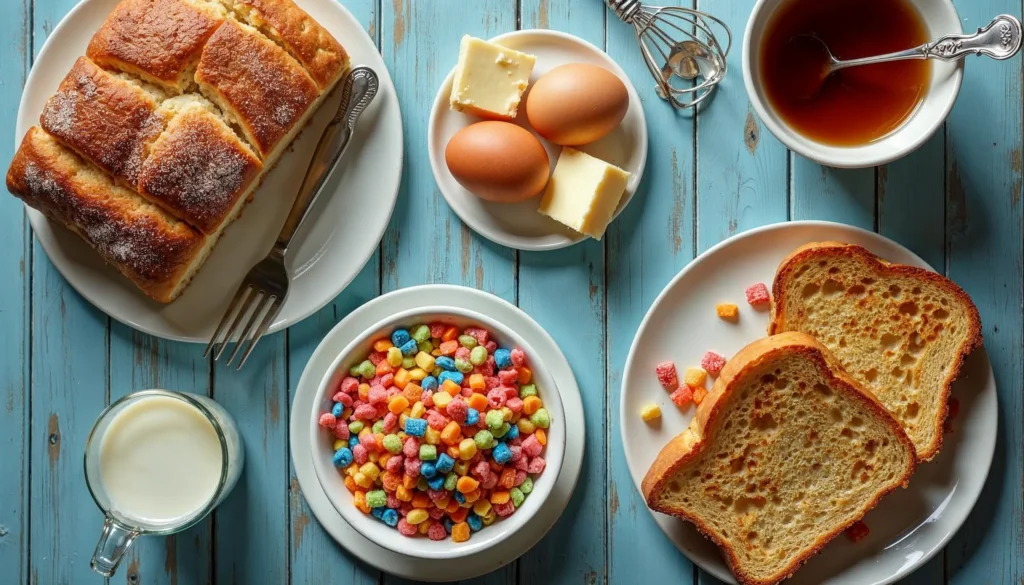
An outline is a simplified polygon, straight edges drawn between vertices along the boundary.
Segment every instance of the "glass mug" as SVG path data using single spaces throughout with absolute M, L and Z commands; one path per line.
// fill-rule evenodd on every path
M 232 418 L 219 404 L 205 396 L 165 390 L 143 390 L 128 395 L 111 404 L 100 414 L 87 439 L 84 458 L 86 483 L 94 500 L 106 517 L 90 566 L 104 577 L 112 576 L 122 558 L 139 535 L 171 535 L 195 525 L 211 512 L 234 488 L 244 464 L 244 453 L 238 430 Z

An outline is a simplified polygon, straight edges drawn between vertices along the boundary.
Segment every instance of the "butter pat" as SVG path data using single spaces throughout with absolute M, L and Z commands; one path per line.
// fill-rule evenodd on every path
M 510 120 L 515 118 L 523 93 L 527 87 L 536 60 L 534 56 L 516 51 L 466 35 L 462 38 L 458 62 L 454 74 L 450 103 L 451 109 L 483 117 Z
M 626 187 L 630 174 L 622 169 L 570 147 L 564 147 L 560 155 L 553 174 L 548 183 L 538 211 L 579 232 L 600 240 L 613 216 Z

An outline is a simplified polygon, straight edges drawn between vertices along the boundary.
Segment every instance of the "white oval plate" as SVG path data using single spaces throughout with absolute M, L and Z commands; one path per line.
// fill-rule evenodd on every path
M 461 186 L 449 172 L 444 156 L 447 143 L 456 132 L 480 119 L 448 108 L 454 72 L 454 68 L 440 87 L 431 112 L 428 131 L 428 151 L 435 180 L 448 203 L 463 222 L 480 235 L 498 244 L 521 250 L 548 250 L 566 247 L 581 241 L 587 237 L 538 212 L 541 196 L 513 204 L 494 203 L 482 200 Z M 531 78 L 531 84 L 549 70 L 568 63 L 581 62 L 601 66 L 616 74 L 624 82 L 629 94 L 629 108 L 620 126 L 607 136 L 579 149 L 611 163 L 631 173 L 626 190 L 615 212 L 613 221 L 630 201 L 641 180 L 647 158 L 648 138 L 642 103 L 628 77 L 615 61 L 597 47 L 577 37 L 562 32 L 543 30 L 523 30 L 497 36 L 489 40 L 509 48 L 535 55 L 537 59 Z M 562 147 L 541 140 L 548 153 L 552 172 Z M 516 123 L 531 131 L 521 108 Z
M 400 312 L 440 305 L 457 306 L 489 316 L 514 330 L 540 354 L 556 383 L 565 413 L 583 413 L 583 407 L 579 387 L 568 362 L 556 343 L 535 321 L 518 308 L 495 296 L 470 288 L 448 285 L 424 285 L 391 292 L 368 302 L 352 312 L 329 332 L 307 363 L 297 386 L 291 410 L 289 436 L 291 455 L 302 494 L 313 513 L 327 532 L 353 556 L 381 570 L 409 579 L 434 582 L 467 580 L 495 570 L 515 560 L 539 542 L 559 518 L 569 502 L 580 474 L 584 452 L 585 427 L 583 423 L 566 426 L 563 464 L 550 493 L 532 520 L 507 538 L 500 546 L 453 561 L 444 559 L 428 560 L 406 556 L 381 547 L 366 538 L 345 521 L 328 499 L 316 476 L 309 439 L 313 420 L 310 416 L 321 380 L 326 376 L 336 357 L 357 337 L 383 319 Z
M 887 260 L 932 269 L 922 259 L 892 240 L 858 228 L 827 222 L 792 222 L 772 225 L 733 236 L 704 253 L 686 267 L 666 286 L 646 315 L 634 339 L 624 370 L 620 412 L 623 443 L 629 469 L 638 491 L 642 478 L 664 444 L 688 426 L 695 409 L 677 410 L 657 381 L 654 369 L 658 361 L 673 360 L 679 368 L 696 367 L 708 349 L 730 357 L 747 344 L 765 335 L 769 312 L 755 310 L 745 302 L 744 288 L 758 281 L 770 285 L 780 261 L 797 246 L 814 241 L 832 240 L 861 245 Z M 786 584 L 883 585 L 904 577 L 942 549 L 969 514 L 985 482 L 994 451 L 997 422 L 997 399 L 995 381 L 983 347 L 970 356 L 952 393 L 960 401 L 960 412 L 952 422 L 954 432 L 945 436 L 942 451 L 933 461 L 920 465 L 906 488 L 892 493 L 864 518 L 871 534 L 856 544 L 840 535 L 796 573 Z M 716 548 L 689 523 L 651 512 L 660 528 L 685 555 L 712 575 L 728 583 L 736 583 Z M 732 302 L 741 306 L 739 323 L 733 325 L 717 318 L 714 306 L 720 302 Z M 649 426 L 638 416 L 643 404 L 659 403 L 663 413 L 660 425 Z
M 353 64 L 373 67 L 380 80 L 379 94 L 359 121 L 348 152 L 327 183 L 326 191 L 312 210 L 313 216 L 291 245 L 288 262 L 292 279 L 288 298 L 269 332 L 279 331 L 307 317 L 335 298 L 357 275 L 377 247 L 392 214 L 398 192 L 403 153 L 401 116 L 393 84 L 379 52 L 358 21 L 335 0 L 294 0 L 345 45 Z M 321 133 L 337 109 L 341 92 L 335 92 L 266 178 L 239 219 L 228 227 L 213 253 L 180 298 L 167 305 L 151 301 L 74 234 L 33 209 L 26 208 L 34 233 L 56 268 L 81 295 L 111 317 L 141 331 L 161 338 L 207 343 L 247 270 L 268 253 L 285 219 Z M 37 124 L 42 108 L 119 0 L 84 0 L 67 14 L 46 41 L 27 80 L 18 114 L 15 148 L 30 127 Z

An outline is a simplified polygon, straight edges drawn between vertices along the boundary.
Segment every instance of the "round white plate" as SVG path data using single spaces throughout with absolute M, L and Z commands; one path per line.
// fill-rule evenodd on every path
M 416 559 L 382 548 L 361 535 L 339 515 L 326 496 L 314 470 L 309 438 L 313 422 L 310 416 L 320 383 L 335 359 L 356 337 L 382 319 L 399 312 L 438 305 L 453 305 L 488 315 L 512 328 L 537 351 L 544 355 L 545 362 L 557 384 L 565 413 L 583 413 L 583 407 L 579 388 L 568 362 L 552 338 L 524 312 L 500 298 L 474 289 L 448 285 L 425 285 L 395 291 L 369 301 L 351 313 L 329 332 L 309 360 L 298 383 L 291 411 L 289 436 L 292 457 L 301 490 L 315 516 L 328 533 L 354 556 L 386 572 L 410 579 L 433 581 L 456 581 L 469 579 L 495 570 L 519 557 L 539 542 L 559 518 L 569 502 L 579 476 L 583 459 L 585 426 L 581 424 L 567 427 L 563 464 L 552 491 L 532 521 L 507 538 L 500 547 L 454 561 Z
M 288 260 L 292 280 L 289 295 L 269 332 L 286 328 L 323 307 L 350 283 L 373 253 L 391 217 L 398 192 L 403 153 L 401 117 L 394 88 L 382 58 L 359 22 L 336 0 L 294 0 L 346 46 L 354 66 L 367 65 L 374 69 L 381 81 L 378 95 L 359 121 L 349 150 L 326 185 L 326 191 L 310 213 L 314 214 L 292 244 Z M 70 231 L 31 208 L 27 210 L 35 235 L 57 269 L 82 296 L 111 317 L 141 331 L 167 339 L 207 343 L 247 270 L 267 254 L 282 226 L 321 133 L 337 109 L 341 92 L 335 92 L 266 178 L 239 220 L 227 228 L 212 255 L 180 298 L 168 305 L 151 301 Z M 25 86 L 18 114 L 16 148 L 31 125 L 37 124 L 42 108 L 119 0 L 83 0 L 59 23 L 41 50 Z
M 684 411 L 675 408 L 653 372 L 658 361 L 673 360 L 679 368 L 696 366 L 705 352 L 712 349 L 728 358 L 750 342 L 765 335 L 769 312 L 755 310 L 745 302 L 744 288 L 759 281 L 770 285 L 781 259 L 798 246 L 813 241 L 832 240 L 861 245 L 887 260 L 931 269 L 921 258 L 889 239 L 858 228 L 827 222 L 793 222 L 763 227 L 734 236 L 705 252 L 677 275 L 659 295 L 645 317 L 635 337 L 624 370 L 620 412 L 623 442 L 629 470 L 637 487 L 662 446 L 687 427 L 695 411 L 692 405 Z M 962 405 L 939 455 L 931 462 L 919 466 L 907 487 L 890 494 L 864 518 L 871 534 L 856 544 L 840 535 L 794 575 L 786 584 L 875 585 L 890 583 L 907 575 L 943 548 L 969 514 L 985 482 L 994 451 L 997 422 L 996 384 L 984 348 L 971 354 L 952 393 Z M 735 583 L 716 547 L 690 524 L 664 515 L 652 513 L 660 528 L 686 556 L 719 579 Z M 741 306 L 739 322 L 733 325 L 717 318 L 714 308 L 718 302 L 733 302 Z M 660 426 L 649 426 L 638 416 L 643 404 L 658 402 L 663 412 Z
M 548 250 L 562 248 L 582 241 L 587 237 L 538 212 L 540 196 L 519 203 L 509 204 L 489 202 L 478 198 L 459 184 L 448 170 L 444 155 L 446 145 L 455 133 L 480 119 L 448 108 L 454 72 L 454 68 L 440 87 L 431 112 L 428 131 L 428 151 L 435 180 L 448 203 L 462 221 L 479 234 L 496 243 L 520 250 Z M 612 71 L 624 82 L 629 94 L 630 104 L 624 119 L 618 128 L 600 140 L 579 149 L 618 166 L 632 174 L 612 221 L 630 201 L 640 182 L 646 162 L 648 144 L 647 129 L 642 104 L 627 75 L 608 55 L 595 46 L 577 37 L 562 32 L 543 30 L 523 30 L 497 36 L 489 40 L 509 48 L 535 55 L 537 59 L 531 78 L 531 84 L 549 70 L 564 64 L 578 62 L 594 64 Z M 541 139 L 548 153 L 552 171 L 562 148 Z M 516 123 L 530 130 L 521 107 Z

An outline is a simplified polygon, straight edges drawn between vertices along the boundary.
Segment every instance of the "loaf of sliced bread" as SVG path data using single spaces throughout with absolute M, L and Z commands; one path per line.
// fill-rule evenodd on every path
M 791 576 L 798 567 L 877 504 L 884 495 L 907 483 L 915 465 L 913 445 L 896 420 L 867 392 L 841 370 L 832 355 L 812 337 L 801 333 L 786 333 L 754 341 L 726 363 L 711 392 L 699 406 L 690 427 L 664 447 L 642 481 L 642 491 L 650 508 L 691 522 L 718 545 L 738 581 L 746 584 L 771 585 Z
M 813 336 L 833 352 L 847 372 L 870 391 L 898 419 L 914 443 L 919 461 L 931 460 L 941 448 L 949 392 L 966 356 L 983 342 L 979 312 L 965 292 L 952 281 L 936 273 L 916 267 L 888 263 L 859 246 L 830 242 L 806 244 L 789 255 L 781 264 L 774 279 L 769 334 L 800 330 Z

